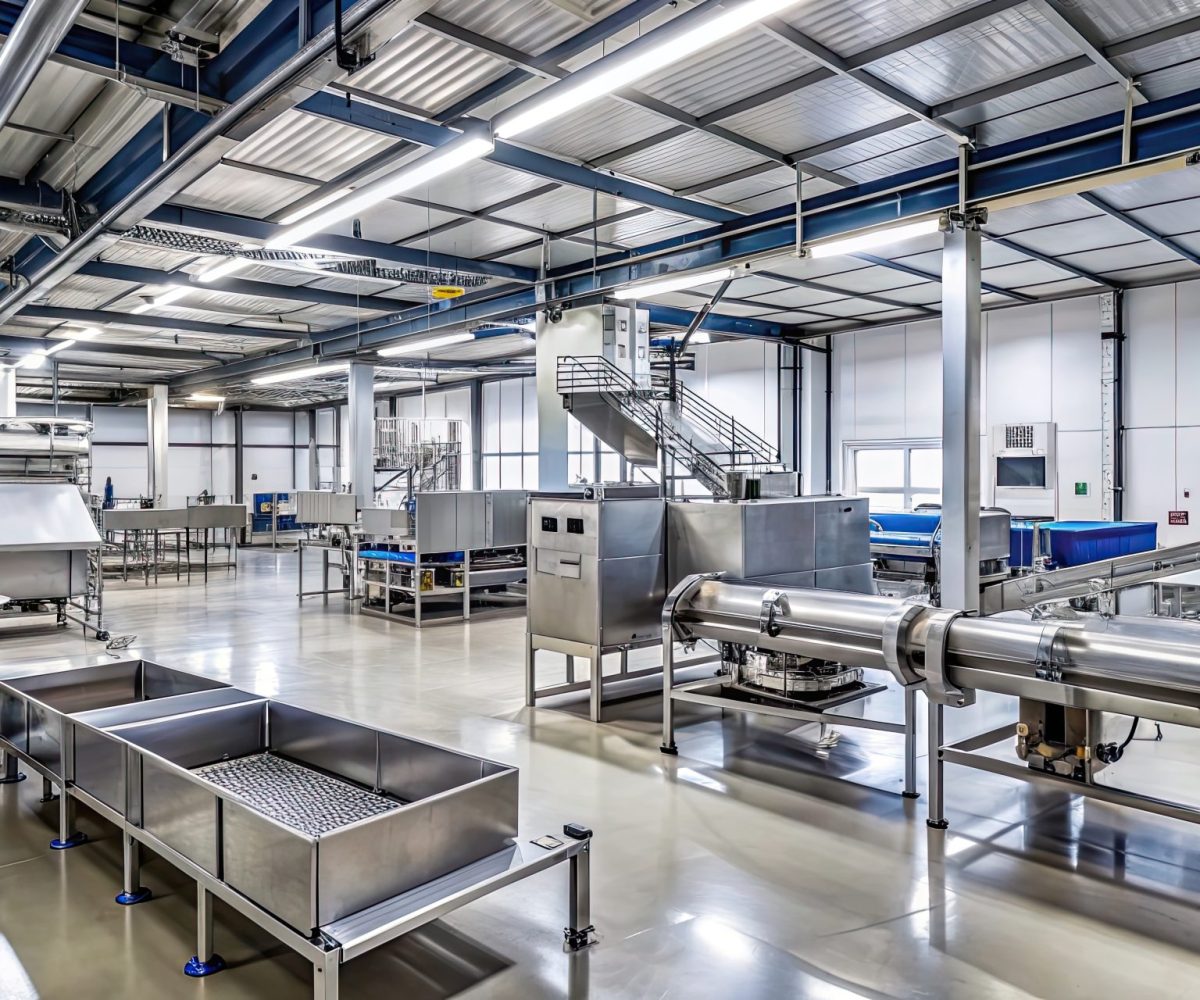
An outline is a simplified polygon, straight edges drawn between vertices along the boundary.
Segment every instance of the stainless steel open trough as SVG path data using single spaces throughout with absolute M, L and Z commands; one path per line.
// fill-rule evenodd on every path
M 197 879 L 199 935 L 189 975 L 205 975 L 223 967 L 212 951 L 211 896 L 222 898 L 313 961 L 317 996 L 337 996 L 337 965 L 489 892 L 565 860 L 571 866 L 570 946 L 588 943 L 588 831 L 568 826 L 569 836 L 518 847 L 518 771 L 509 766 L 254 695 L 215 681 L 133 658 L 0 679 L 0 745 L 10 756 L 6 773 L 13 778 L 18 757 L 60 789 L 59 849 L 85 842 L 74 826 L 73 804 L 79 800 L 122 829 L 125 868 L 121 903 L 143 902 L 151 894 L 141 886 L 141 847 L 146 847 Z

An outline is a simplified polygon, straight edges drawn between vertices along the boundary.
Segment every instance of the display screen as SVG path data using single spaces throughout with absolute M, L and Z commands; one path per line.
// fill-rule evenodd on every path
M 1024 487 L 1045 488 L 1046 483 L 1045 457 L 997 457 L 996 485 L 1000 487 Z

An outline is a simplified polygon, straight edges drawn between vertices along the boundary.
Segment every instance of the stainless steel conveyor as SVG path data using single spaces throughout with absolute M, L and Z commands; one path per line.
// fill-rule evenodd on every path
M 141 883 L 141 854 L 148 848 L 197 882 L 197 948 L 183 971 L 196 978 L 219 972 L 225 965 L 214 950 L 212 901 L 219 898 L 310 961 L 317 1000 L 337 998 L 340 965 L 481 897 L 565 861 L 571 870 L 566 945 L 573 951 L 590 944 L 589 873 L 591 830 L 567 823 L 560 834 L 521 839 L 518 828 L 518 773 L 516 768 L 245 692 L 223 683 L 135 658 L 118 662 L 105 658 L 12 669 L 0 675 L 0 748 L 5 752 L 4 781 L 19 782 L 18 761 L 42 776 L 44 796 L 59 791 L 59 831 L 51 847 L 65 850 L 87 842 L 75 827 L 74 807 L 80 801 L 121 830 L 124 868 L 120 905 L 140 904 L 152 895 Z

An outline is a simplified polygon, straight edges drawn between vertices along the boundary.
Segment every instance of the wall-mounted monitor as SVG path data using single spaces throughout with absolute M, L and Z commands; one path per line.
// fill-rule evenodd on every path
M 1042 456 L 1013 456 L 1011 457 L 996 457 L 996 475 L 995 486 L 1000 487 L 1020 487 L 1046 489 L 1046 458 Z

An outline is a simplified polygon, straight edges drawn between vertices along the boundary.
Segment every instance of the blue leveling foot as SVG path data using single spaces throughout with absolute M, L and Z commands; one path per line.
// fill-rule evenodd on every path
M 83 833 L 76 833 L 65 841 L 57 839 L 52 840 L 49 845 L 52 849 L 62 851 L 80 846 L 88 841 L 87 835 Z
M 223 959 L 218 955 L 213 954 L 207 962 L 201 961 L 197 956 L 193 956 L 184 966 L 184 974 L 193 978 L 203 978 L 217 973 L 225 969 L 226 965 Z
M 140 887 L 132 893 L 122 892 L 115 897 L 115 902 L 120 905 L 125 906 L 131 906 L 144 902 L 152 897 L 152 890 L 144 887 Z

